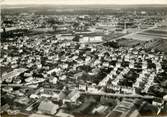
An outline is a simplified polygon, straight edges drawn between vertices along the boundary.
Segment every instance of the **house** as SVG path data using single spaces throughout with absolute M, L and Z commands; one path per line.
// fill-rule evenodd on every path
M 29 77 L 24 80 L 28 83 L 29 83 L 33 81 L 35 79 L 33 77 Z
M 88 92 L 99 92 L 97 91 L 99 90 L 94 87 L 90 86 L 89 88 L 88 86 Z
M 103 62 L 102 66 L 103 65 L 105 67 L 109 67 L 109 62 Z
M 129 54 L 125 55 L 125 59 L 124 57 L 125 61 L 129 61 L 130 59 L 130 55 Z
M 132 61 L 129 65 L 129 68 L 134 68 L 134 63 Z
M 124 93 L 129 94 L 130 94 L 134 93 L 134 89 L 129 87 L 122 87 L 121 89 Z
M 144 61 L 142 64 L 142 69 L 147 69 L 147 61 Z
M 64 91 L 61 91 L 58 95 L 58 100 L 61 100 L 65 99 L 67 95 L 66 94 Z
M 119 67 L 117 68 L 121 67 L 121 62 L 117 62 L 116 65 L 116 67 Z
M 119 82 L 119 79 L 116 78 L 113 82 L 112 80 L 112 84 L 115 86 L 117 86 Z
M 165 95 L 164 97 L 163 95 L 163 100 L 167 102 L 167 95 Z
M 55 76 L 51 81 L 53 84 L 57 84 L 58 80 Z
M 86 91 L 86 85 L 80 84 L 79 85 L 79 90 Z
M 65 75 L 63 75 L 58 78 L 63 81 L 67 79 L 67 76 Z
M 59 106 L 55 104 L 48 100 L 45 100 L 41 102 L 38 108 L 38 112 L 39 111 L 43 113 L 50 114 L 52 115 L 56 113 L 59 108 Z
M 54 72 L 58 73 L 59 72 L 62 70 L 59 68 L 55 68 L 47 72 L 47 74 L 52 74 Z
M 36 94 L 32 94 L 31 93 L 30 98 L 34 99 L 38 99 L 40 97 Z
M 2 91 L 9 93 L 10 93 L 14 90 L 13 89 L 12 87 L 6 87 L 2 88 Z
M 76 102 L 76 101 L 80 96 L 80 92 L 76 89 L 74 89 L 68 96 L 68 97 L 72 102 Z

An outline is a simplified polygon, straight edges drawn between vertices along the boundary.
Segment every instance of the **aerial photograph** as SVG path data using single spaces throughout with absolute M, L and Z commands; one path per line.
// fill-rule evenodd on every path
M 167 117 L 167 0 L 0 0 L 0 73 L 1 77 L 0 82 L 0 106 L 0 116 L 5 117 Z

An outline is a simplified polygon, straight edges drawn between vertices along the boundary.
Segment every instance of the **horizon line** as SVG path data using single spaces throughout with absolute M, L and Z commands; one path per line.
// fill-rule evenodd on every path
M 93 4 L 59 4 L 45 3 L 29 3 L 23 4 L 25 3 L 19 4 L 11 4 L 3 3 L 5 4 L 1 3 L 1 5 L 12 5 L 10 6 L 15 5 L 57 5 L 55 6 L 60 5 L 70 5 L 68 6 L 75 5 L 121 5 L 119 6 L 124 5 L 167 5 L 167 2 L 166 4 L 160 3 L 154 3 L 150 4 L 146 3 L 142 4 L 133 4 L 135 3 L 127 4 L 118 4 L 120 3 L 116 4 L 117 3 L 113 4 L 97 4 L 99 3 Z

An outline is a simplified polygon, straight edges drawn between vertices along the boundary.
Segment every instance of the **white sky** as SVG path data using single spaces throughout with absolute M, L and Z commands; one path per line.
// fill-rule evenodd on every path
M 80 4 L 167 4 L 167 0 L 0 0 L 1 1 L 3 1 L 2 4 L 55 4 L 57 5 L 62 4 L 66 4 L 70 5 L 75 4 L 75 5 Z

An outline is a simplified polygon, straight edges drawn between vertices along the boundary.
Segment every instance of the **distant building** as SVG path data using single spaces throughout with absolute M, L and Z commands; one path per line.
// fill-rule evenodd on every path
M 83 43 L 90 43 L 88 42 L 93 43 L 102 42 L 103 41 L 103 37 L 101 36 L 91 36 L 93 37 L 89 36 L 91 37 L 86 36 L 81 38 L 80 37 L 80 42 Z

